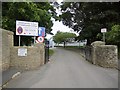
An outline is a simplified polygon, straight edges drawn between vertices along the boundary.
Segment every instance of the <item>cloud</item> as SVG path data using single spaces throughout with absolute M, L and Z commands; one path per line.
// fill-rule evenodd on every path
M 65 32 L 69 32 L 74 33 L 77 35 L 79 34 L 75 32 L 74 31 L 71 27 L 70 29 L 69 27 L 62 24 L 62 20 L 61 22 L 57 21 L 53 21 L 54 24 L 52 28 L 53 29 L 52 32 L 54 35 L 58 32 L 57 31 Z

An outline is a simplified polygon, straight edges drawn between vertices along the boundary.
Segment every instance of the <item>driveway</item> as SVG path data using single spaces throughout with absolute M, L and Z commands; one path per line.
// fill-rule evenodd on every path
M 65 50 L 61 48 L 58 48 L 54 49 L 55 53 L 53 55 L 50 59 L 50 62 L 45 65 L 44 65 L 37 69 L 36 70 L 23 72 L 20 76 L 16 77 L 14 80 L 10 81 L 8 85 L 6 86 L 9 88 L 118 88 L 118 71 L 115 69 L 104 68 L 97 66 L 94 65 L 86 61 L 79 53 L 67 50 Z

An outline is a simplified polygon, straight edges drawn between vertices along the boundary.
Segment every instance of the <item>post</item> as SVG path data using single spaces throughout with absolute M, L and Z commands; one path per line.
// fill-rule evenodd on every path
M 19 34 L 19 45 L 20 47 L 20 42 L 21 38 Z
M 101 31 L 103 34 L 103 42 L 105 42 L 105 34 L 107 31 L 107 29 L 106 28 L 102 28 Z
M 80 47 L 80 40 L 79 42 L 79 49 Z
M 35 35 L 34 37 L 34 45 L 35 43 Z
M 105 32 L 103 32 L 103 42 L 105 42 Z

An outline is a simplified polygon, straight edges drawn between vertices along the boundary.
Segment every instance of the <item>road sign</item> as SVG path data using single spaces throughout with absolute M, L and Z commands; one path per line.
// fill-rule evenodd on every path
M 40 43 L 44 42 L 44 37 L 40 36 L 37 38 L 38 43 L 39 42 Z
M 23 21 L 16 20 L 16 35 L 30 36 L 38 36 L 38 22 L 35 22 Z
M 106 28 L 102 28 L 101 31 L 103 34 L 103 42 L 105 42 L 105 34 L 107 31 L 107 29 Z
M 38 36 L 43 36 L 44 38 L 45 34 L 45 27 L 39 27 L 38 32 Z
M 106 28 L 102 28 L 101 31 L 103 33 L 107 32 L 107 29 Z

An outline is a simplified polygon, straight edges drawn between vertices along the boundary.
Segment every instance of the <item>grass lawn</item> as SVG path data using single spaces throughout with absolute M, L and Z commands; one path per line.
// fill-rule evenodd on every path
M 85 48 L 85 46 L 65 46 L 65 48 L 76 48 L 74 49 L 79 48 Z M 63 47 L 64 49 L 64 46 L 55 46 L 58 47 Z
M 85 48 L 85 46 L 66 46 L 66 48 Z
M 118 53 L 118 57 L 120 61 L 120 48 L 119 46 Z
M 49 54 L 51 57 L 54 53 L 55 52 L 51 49 L 49 49 Z

